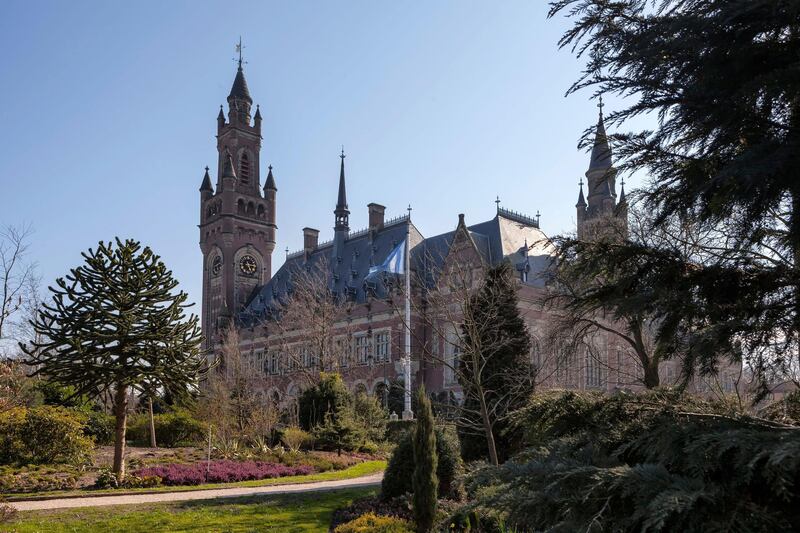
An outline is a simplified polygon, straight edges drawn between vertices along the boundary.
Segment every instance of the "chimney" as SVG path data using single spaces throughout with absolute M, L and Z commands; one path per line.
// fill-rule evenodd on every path
M 304 252 L 309 253 L 316 249 L 318 245 L 319 230 L 307 227 L 303 228 L 304 244 Z
M 384 218 L 385 206 L 375 203 L 371 203 L 367 205 L 368 209 L 369 219 L 369 229 L 373 231 L 381 229 L 384 225 Z

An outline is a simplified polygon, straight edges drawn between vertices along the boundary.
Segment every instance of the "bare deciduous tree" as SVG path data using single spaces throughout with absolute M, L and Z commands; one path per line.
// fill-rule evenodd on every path
M 0 230 L 0 350 L 6 350 L 3 341 L 26 341 L 25 334 L 29 332 L 27 321 L 38 306 L 37 290 L 39 282 L 36 263 L 29 260 L 30 241 L 33 233 L 32 225 L 18 226 L 8 225 Z
M 268 437 L 278 418 L 277 406 L 273 405 L 263 393 L 259 376 L 262 369 L 256 368 L 256 362 L 252 354 L 243 353 L 240 344 L 240 331 L 232 325 L 223 331 L 220 349 L 220 363 L 217 371 L 210 374 L 205 384 L 198 408 L 201 418 L 213 426 L 218 436 L 223 439 L 246 436 L 251 437 Z
M 317 384 L 321 371 L 338 372 L 342 366 L 349 364 L 350 352 L 350 329 L 347 322 L 348 304 L 343 305 L 335 300 L 329 286 L 327 261 L 322 258 L 309 268 L 292 273 L 291 290 L 278 312 L 275 320 L 263 323 L 271 330 L 268 339 L 269 348 L 278 350 L 282 355 L 283 363 L 291 369 L 299 372 L 308 386 Z

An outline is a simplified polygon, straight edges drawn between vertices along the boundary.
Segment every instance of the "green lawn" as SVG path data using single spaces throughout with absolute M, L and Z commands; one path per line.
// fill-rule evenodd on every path
M 208 484 L 188 486 L 163 486 L 154 488 L 134 489 L 80 490 L 22 494 L 11 494 L 5 495 L 6 501 L 19 501 L 43 496 L 52 497 L 73 497 L 108 494 L 119 495 L 132 493 L 171 492 L 238 487 L 255 487 L 299 483 L 347 479 L 364 476 L 382 471 L 386 468 L 386 461 L 377 460 L 359 463 L 342 470 L 335 470 L 306 475 L 227 483 Z
M 22 513 L 11 523 L 0 526 L 19 533 L 116 532 L 121 533 L 194 532 L 324 532 L 328 530 L 332 512 L 339 507 L 349 505 L 354 499 L 374 494 L 377 489 L 365 488 L 303 494 L 220 499 L 135 506 L 119 506 Z

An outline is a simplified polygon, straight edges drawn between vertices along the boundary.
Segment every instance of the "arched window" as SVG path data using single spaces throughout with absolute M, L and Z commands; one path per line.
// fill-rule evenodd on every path
M 242 184 L 248 184 L 250 181 L 250 163 L 249 158 L 247 152 L 242 152 L 239 163 L 240 163 L 239 176 L 240 180 Z
M 237 203 L 237 213 L 241 215 L 245 214 L 245 204 L 244 200 L 240 199 L 239 199 Z

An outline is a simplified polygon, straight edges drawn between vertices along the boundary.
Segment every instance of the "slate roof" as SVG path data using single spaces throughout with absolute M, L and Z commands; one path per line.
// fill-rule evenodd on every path
M 612 167 L 612 152 L 608 142 L 602 112 L 599 117 L 596 129 L 595 136 L 590 162 L 589 171 L 596 170 L 606 170 Z
M 351 233 L 344 243 L 340 257 L 333 258 L 333 241 L 325 242 L 309 254 L 303 251 L 288 255 L 285 262 L 268 283 L 257 290 L 247 306 L 239 315 L 239 321 L 245 323 L 255 319 L 269 318 L 270 310 L 284 302 L 291 290 L 293 277 L 317 267 L 323 260 L 328 267 L 330 288 L 337 299 L 364 303 L 370 294 L 381 299 L 388 295 L 381 276 L 367 278 L 371 266 L 381 265 L 398 244 L 405 238 L 408 224 L 410 223 L 411 267 L 418 275 L 424 274 L 427 282 L 433 285 L 435 273 L 440 271 L 458 229 L 425 239 L 406 216 L 385 223 L 384 227 L 372 234 L 367 230 Z M 466 227 L 478 251 L 486 264 L 495 265 L 506 258 L 529 286 L 543 287 L 552 263 L 553 249 L 552 245 L 533 219 L 502 210 L 493 219 Z M 526 279 L 520 275 L 523 271 L 528 273 Z
M 250 95 L 246 80 L 245 79 L 241 65 L 240 65 L 237 71 L 228 99 L 241 99 L 252 103 L 252 99 Z

